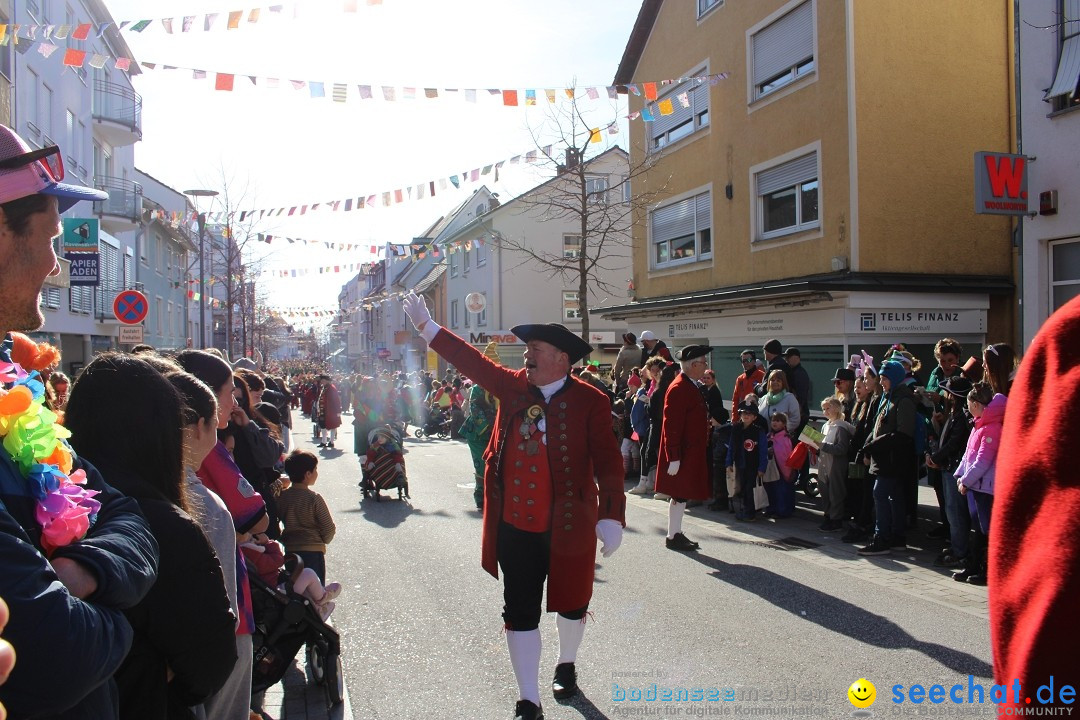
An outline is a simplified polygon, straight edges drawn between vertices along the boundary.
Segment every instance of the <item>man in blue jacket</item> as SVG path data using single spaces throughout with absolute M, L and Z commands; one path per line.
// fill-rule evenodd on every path
M 121 610 L 134 606 L 152 586 L 157 574 L 158 547 L 135 503 L 109 487 L 91 465 L 75 463 L 87 472 L 86 488 L 101 492 L 94 498 L 102 503 L 98 515 L 83 539 L 56 548 L 47 559 L 43 549 L 41 528 L 34 514 L 37 502 L 24 475 L 6 449 L 0 448 L 0 559 L 0 595 L 11 610 L 3 636 L 14 648 L 19 659 L 0 691 L 0 702 L 11 717 L 108 719 L 118 717 L 111 677 L 128 652 L 133 633 Z M 37 301 L 44 279 L 60 270 L 51 244 L 59 229 L 60 214 L 82 199 L 106 200 L 104 192 L 61 183 L 63 171 L 58 147 L 31 150 L 11 129 L 0 125 L 0 269 L 0 354 L 0 361 L 10 361 L 10 331 L 36 330 L 44 323 Z

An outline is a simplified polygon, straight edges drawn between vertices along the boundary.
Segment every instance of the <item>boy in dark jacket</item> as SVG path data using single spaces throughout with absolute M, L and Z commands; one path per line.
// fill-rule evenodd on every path
M 756 509 L 754 499 L 754 488 L 759 478 L 763 478 L 768 462 L 768 440 L 766 431 L 757 424 L 760 416 L 757 406 L 752 403 L 745 403 L 739 406 L 739 422 L 733 424 L 725 463 L 730 472 L 734 471 L 740 491 L 742 509 L 736 504 L 736 519 L 746 521 L 755 521 Z

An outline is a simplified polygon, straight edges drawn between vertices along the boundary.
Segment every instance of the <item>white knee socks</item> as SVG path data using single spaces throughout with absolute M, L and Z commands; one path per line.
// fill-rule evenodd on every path
M 686 503 L 679 503 L 673 498 L 669 500 L 668 521 L 668 531 L 667 538 L 670 539 L 674 538 L 676 534 L 681 533 L 683 516 L 686 507 Z
M 556 621 L 559 639 L 559 664 L 576 662 L 576 655 L 583 638 L 585 627 L 584 618 L 580 620 L 573 620 L 557 614 Z
M 507 644 L 512 665 L 519 688 L 520 698 L 540 706 L 538 675 L 541 657 L 541 637 L 539 629 L 527 631 L 506 631 Z

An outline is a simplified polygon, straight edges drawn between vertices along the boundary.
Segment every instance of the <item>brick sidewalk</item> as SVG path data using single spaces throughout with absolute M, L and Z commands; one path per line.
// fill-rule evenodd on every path
M 279 684 L 268 689 L 265 693 L 263 707 L 266 715 L 274 720 L 341 720 L 352 717 L 347 690 L 343 702 L 332 708 L 328 707 L 326 690 L 309 678 L 305 668 L 306 663 L 305 654 L 301 651 Z

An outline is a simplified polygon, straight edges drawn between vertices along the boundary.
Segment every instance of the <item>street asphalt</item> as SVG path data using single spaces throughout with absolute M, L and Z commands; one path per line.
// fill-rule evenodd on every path
M 871 559 L 857 557 L 854 547 L 816 529 L 822 518 L 814 503 L 803 498 L 795 519 L 738 524 L 732 515 L 696 508 L 687 518 L 683 531 L 702 546 L 698 553 L 684 554 L 665 549 L 666 503 L 631 496 L 623 545 L 610 559 L 598 556 L 592 614 L 577 663 L 581 695 L 566 703 L 552 698 L 549 681 L 557 658 L 557 636 L 551 614 L 542 621 L 541 699 L 547 719 L 715 716 L 852 717 L 847 688 L 862 677 L 877 686 L 873 714 L 993 714 L 991 705 L 893 703 L 894 686 L 962 685 L 966 703 L 969 683 L 990 687 L 991 661 L 985 589 L 957 583 L 930 563 L 941 545 L 924 540 L 925 528 L 910 535 L 913 547 L 908 553 Z M 316 490 L 326 498 L 339 530 L 327 556 L 327 576 L 345 586 L 332 619 L 340 633 L 347 688 L 353 718 L 512 718 L 517 694 L 501 628 L 501 584 L 480 569 L 480 515 L 472 505 L 472 462 L 463 441 L 408 439 L 406 461 L 413 500 L 360 501 L 358 461 L 352 449 L 351 416 L 347 415 L 335 450 L 313 448 L 308 423 L 297 415 L 297 447 L 315 449 L 322 458 Z

